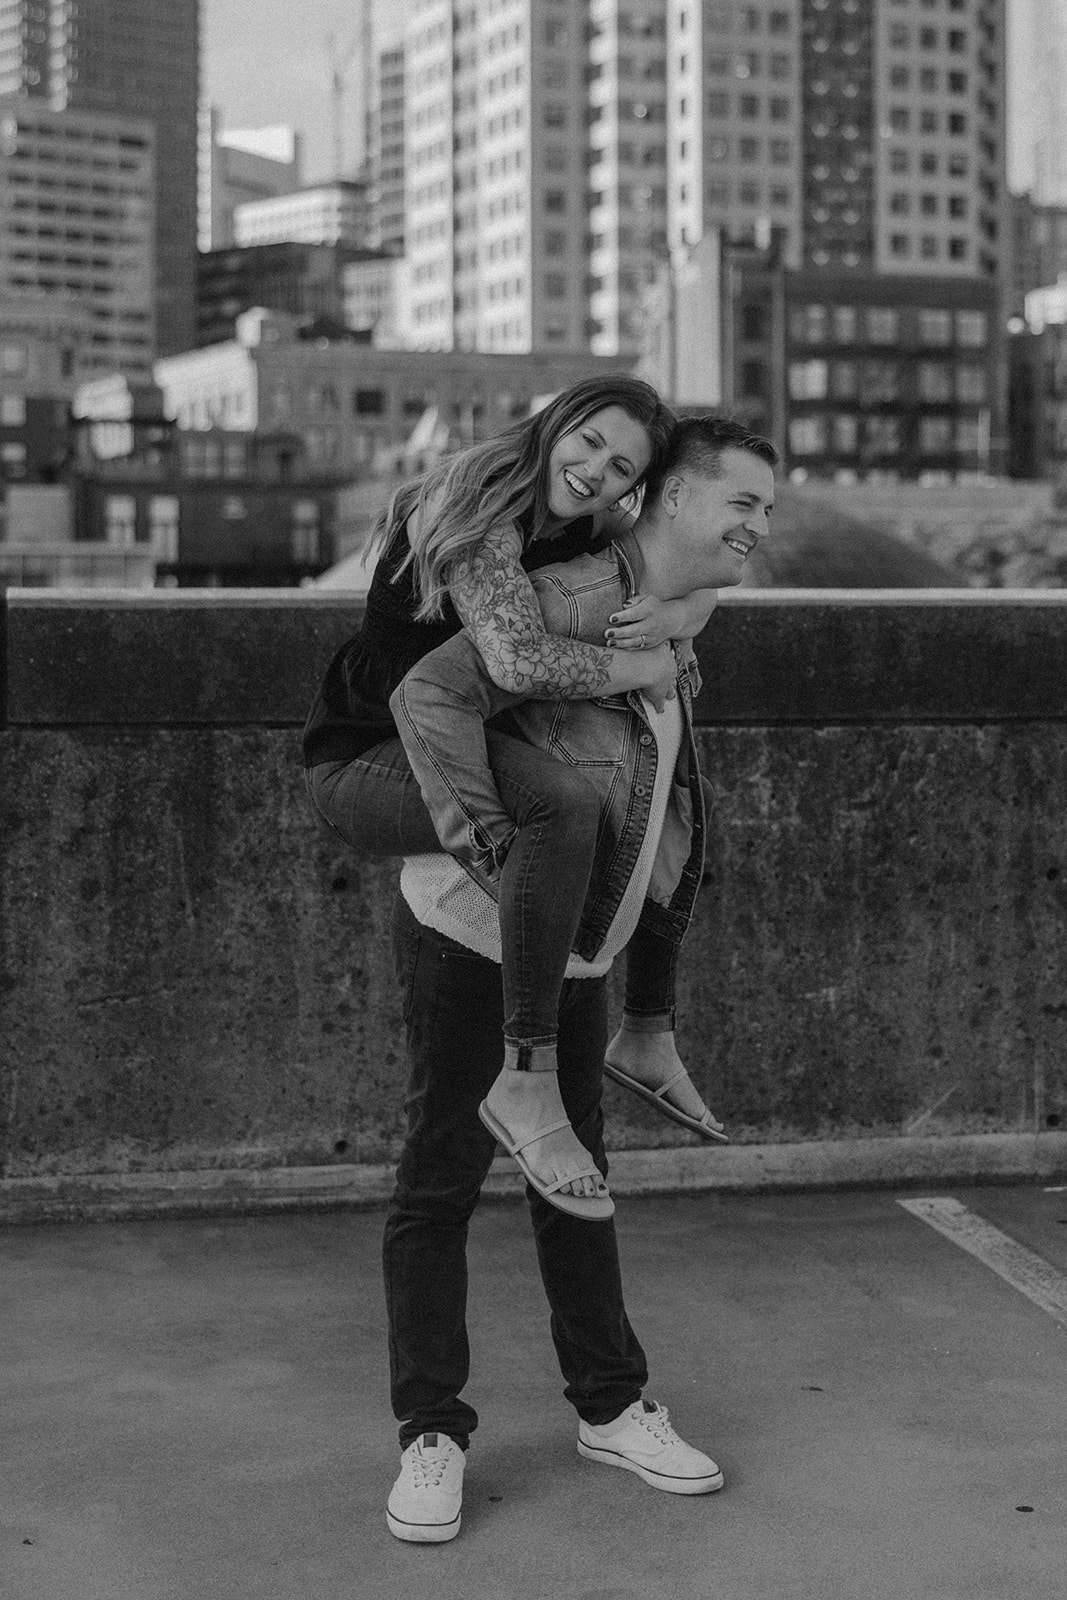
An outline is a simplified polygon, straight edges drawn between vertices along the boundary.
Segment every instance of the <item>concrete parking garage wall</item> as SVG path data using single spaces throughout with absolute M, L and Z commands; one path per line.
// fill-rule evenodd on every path
M 0 805 L 3 966 L 0 996 L 0 1216 L 20 1217 L 352 1203 L 386 1194 L 403 1122 L 404 1046 L 388 933 L 395 869 L 354 858 L 310 813 L 300 771 L 299 728 L 321 670 L 359 620 L 360 603 L 341 594 L 168 592 L 132 595 L 9 593 L 4 617 Z M 607 1098 L 616 1189 L 1047 1176 L 1067 1172 L 1067 858 L 1067 598 L 1055 592 L 753 592 L 725 598 L 700 644 L 699 743 L 716 798 L 706 881 L 680 973 L 680 1046 L 698 1081 L 735 1142 L 710 1150 L 609 1084 Z M 495 1189 L 517 1183 L 502 1162 Z

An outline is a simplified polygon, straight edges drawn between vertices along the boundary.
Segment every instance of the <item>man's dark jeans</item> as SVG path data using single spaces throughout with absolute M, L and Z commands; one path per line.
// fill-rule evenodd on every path
M 403 1449 L 424 1431 L 443 1431 L 465 1449 L 478 1415 L 460 1396 L 470 1372 L 466 1323 L 468 1224 L 496 1150 L 476 1111 L 501 1068 L 502 1001 L 500 967 L 417 922 L 398 894 L 393 919 L 394 949 L 403 998 L 410 1068 L 406 1105 L 408 1131 L 385 1229 L 384 1256 L 392 1399 Z M 527 1187 L 540 1271 L 551 1310 L 551 1332 L 569 1398 L 582 1419 L 597 1425 L 612 1420 L 638 1398 L 647 1379 L 646 1360 L 625 1313 L 614 1223 L 572 1219 Z M 601 1172 L 607 1176 L 600 1097 L 607 1032 L 606 979 L 566 980 L 559 1015 L 560 1086 L 566 1111 Z

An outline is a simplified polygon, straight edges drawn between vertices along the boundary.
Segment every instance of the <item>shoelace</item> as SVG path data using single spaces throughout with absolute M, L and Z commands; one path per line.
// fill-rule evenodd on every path
M 448 1455 L 441 1455 L 433 1457 L 425 1457 L 415 1453 L 411 1458 L 415 1488 L 438 1487 L 448 1464 Z
M 640 1423 L 661 1443 L 670 1444 L 677 1441 L 677 1436 L 669 1422 L 668 1407 L 660 1405 L 657 1412 L 651 1413 L 642 1412 L 639 1416 Z

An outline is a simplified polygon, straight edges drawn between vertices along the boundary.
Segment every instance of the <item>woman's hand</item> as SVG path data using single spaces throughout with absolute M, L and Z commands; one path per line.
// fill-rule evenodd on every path
M 662 712 L 667 701 L 676 698 L 677 661 L 672 647 L 668 642 L 642 651 L 642 664 L 647 663 L 649 679 L 642 687 L 642 691 L 652 703 L 657 712 Z
M 652 648 L 674 639 L 692 636 L 690 609 L 686 600 L 662 601 L 652 596 L 634 595 L 624 608 L 609 619 L 611 625 L 605 632 L 606 642 L 613 647 L 630 650 L 639 650 Z

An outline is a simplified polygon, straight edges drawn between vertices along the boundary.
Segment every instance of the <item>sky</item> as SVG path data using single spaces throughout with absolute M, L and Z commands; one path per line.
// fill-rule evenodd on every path
M 358 36 L 358 0 L 202 0 L 202 97 L 220 109 L 224 129 L 285 123 L 304 133 L 305 175 L 311 182 L 329 175 L 333 166 L 330 100 L 331 65 L 326 39 L 332 31 L 342 54 L 346 54 Z M 396 34 L 407 0 L 373 0 L 378 41 L 386 43 Z M 353 87 L 346 100 L 345 151 L 350 159 L 357 147 L 357 62 L 353 59 L 348 75 Z
M 345 53 L 357 37 L 358 11 L 356 0 L 202 0 L 204 98 L 221 108 L 223 127 L 247 127 L 286 123 L 303 132 L 305 140 L 305 177 L 312 182 L 329 175 L 332 165 L 330 90 L 331 66 L 325 38 L 334 32 L 340 50 Z M 1026 84 L 1030 74 L 1032 0 L 1007 0 L 1009 21 L 1009 177 L 1012 188 L 1026 188 L 1030 175 Z M 396 36 L 408 0 L 373 0 L 378 39 L 383 43 Z M 348 94 L 345 133 L 345 153 L 350 157 L 357 148 L 356 93 Z M 356 81 L 354 60 L 349 75 Z

